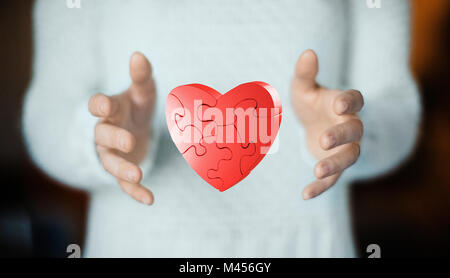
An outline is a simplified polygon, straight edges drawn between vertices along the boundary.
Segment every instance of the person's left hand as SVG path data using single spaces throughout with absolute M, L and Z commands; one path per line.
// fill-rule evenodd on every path
M 308 148 L 315 157 L 320 160 L 314 167 L 314 174 L 318 178 L 303 190 L 303 196 L 305 200 L 316 197 L 334 185 L 344 170 L 356 162 L 360 152 L 359 142 L 363 133 L 363 125 L 357 113 L 361 110 L 364 104 L 363 96 L 359 91 L 353 90 L 344 91 L 328 89 L 317 84 L 315 79 L 318 72 L 318 58 L 314 51 L 308 49 L 298 59 L 295 70 L 295 75 L 292 82 L 292 103 L 296 113 L 305 128 Z

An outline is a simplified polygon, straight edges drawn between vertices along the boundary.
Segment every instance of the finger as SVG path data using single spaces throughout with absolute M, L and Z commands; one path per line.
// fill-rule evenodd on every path
M 95 141 L 97 144 L 105 147 L 115 149 L 127 153 L 131 152 L 134 148 L 136 144 L 136 140 L 133 134 L 128 131 L 124 129 L 110 124 L 104 123 L 100 123 L 95 126 Z
M 323 179 L 337 173 L 342 171 L 350 166 L 356 162 L 359 156 L 360 149 L 358 143 L 349 143 L 351 144 L 344 145 L 342 149 L 337 153 L 329 157 L 323 159 L 317 163 L 314 169 L 315 176 L 319 179 Z
M 154 201 L 154 197 L 151 191 L 139 184 L 135 184 L 122 180 L 118 180 L 119 183 L 123 191 L 129 195 L 137 201 L 143 203 L 143 204 L 152 205 Z
M 134 52 L 130 59 L 130 75 L 132 80 L 131 91 L 134 100 L 138 102 L 142 102 L 148 100 L 154 93 L 154 86 L 152 78 L 152 69 L 150 63 L 143 53 L 138 52 Z
M 318 71 L 318 59 L 316 53 L 312 50 L 307 50 L 301 54 L 296 64 L 295 71 L 295 77 L 298 88 L 301 92 L 306 92 L 311 91 L 317 87 L 316 78 Z
M 336 183 L 341 174 L 342 173 L 338 173 L 323 179 L 317 180 L 307 186 L 303 191 L 303 199 L 306 200 L 316 197 L 322 193 L 327 190 Z
M 135 164 L 128 161 L 120 156 L 109 149 L 103 148 L 99 148 L 99 156 L 103 165 L 104 169 L 117 178 L 123 180 L 136 184 L 140 182 L 142 178 L 142 172 L 140 168 Z
M 335 99 L 333 105 L 334 112 L 339 115 L 347 114 L 351 113 L 355 113 L 359 112 L 362 108 L 364 104 L 364 100 L 362 95 L 359 91 L 355 90 L 348 90 L 338 95 Z
M 341 124 L 336 125 L 328 129 L 320 136 L 319 141 L 320 145 L 324 150 L 328 150 L 338 146 L 346 144 L 352 142 L 358 141 L 361 139 L 363 132 L 363 126 L 362 122 L 358 119 L 352 119 L 348 121 Z
M 118 111 L 119 104 L 117 100 L 115 98 L 107 96 L 103 94 L 97 93 L 90 98 L 88 105 L 90 113 L 94 116 L 99 117 L 109 117 L 113 116 L 116 111 Z

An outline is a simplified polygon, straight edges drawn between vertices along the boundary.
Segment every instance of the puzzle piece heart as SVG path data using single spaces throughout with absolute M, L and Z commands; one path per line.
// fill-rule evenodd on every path
M 167 97 L 166 108 L 166 119 L 171 137 L 180 152 L 192 168 L 207 182 L 220 191 L 225 191 L 246 177 L 264 157 L 275 140 L 281 123 L 282 115 L 282 107 L 280 98 L 276 90 L 267 83 L 256 81 L 239 85 L 223 95 L 211 88 L 201 84 L 192 84 L 180 86 L 172 90 Z

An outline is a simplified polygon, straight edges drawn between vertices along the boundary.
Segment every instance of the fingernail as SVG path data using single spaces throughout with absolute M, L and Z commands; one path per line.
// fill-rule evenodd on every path
M 136 182 L 138 178 L 137 179 L 137 175 L 133 172 L 135 171 L 128 171 L 127 173 L 127 177 L 130 182 Z
M 123 140 L 119 140 L 119 144 L 121 149 L 124 150 L 125 148 L 125 141 Z
M 328 135 L 326 138 L 326 146 L 329 148 L 333 147 L 336 143 L 336 140 L 334 136 L 332 135 Z
M 107 112 L 107 106 L 105 104 L 101 104 L 100 106 L 100 110 L 102 114 L 106 114 Z
M 141 202 L 147 205 L 151 205 L 151 198 L 147 196 L 146 196 L 142 198 Z
M 348 109 L 348 103 L 344 101 L 341 101 L 340 104 L 340 109 L 341 113 L 343 113 L 347 111 Z
M 303 199 L 305 200 L 309 200 L 311 198 L 311 194 L 307 192 L 304 192 L 303 195 Z
M 324 176 L 328 174 L 330 170 L 329 169 L 328 165 L 324 164 L 323 163 L 320 167 L 319 171 L 321 176 Z

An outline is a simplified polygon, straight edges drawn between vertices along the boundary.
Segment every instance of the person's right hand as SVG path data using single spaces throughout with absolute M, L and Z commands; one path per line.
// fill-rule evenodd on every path
M 95 141 L 98 154 L 104 169 L 116 178 L 123 191 L 138 201 L 150 205 L 154 202 L 153 193 L 140 184 L 142 177 L 142 172 L 138 165 L 147 155 L 149 141 L 151 120 L 155 102 L 155 87 L 150 63 L 142 53 L 136 52 L 130 57 L 130 67 L 131 85 L 125 92 L 112 96 L 107 96 L 103 94 L 96 94 L 89 99 L 89 110 L 91 114 L 99 118 L 98 122 L 95 127 Z

